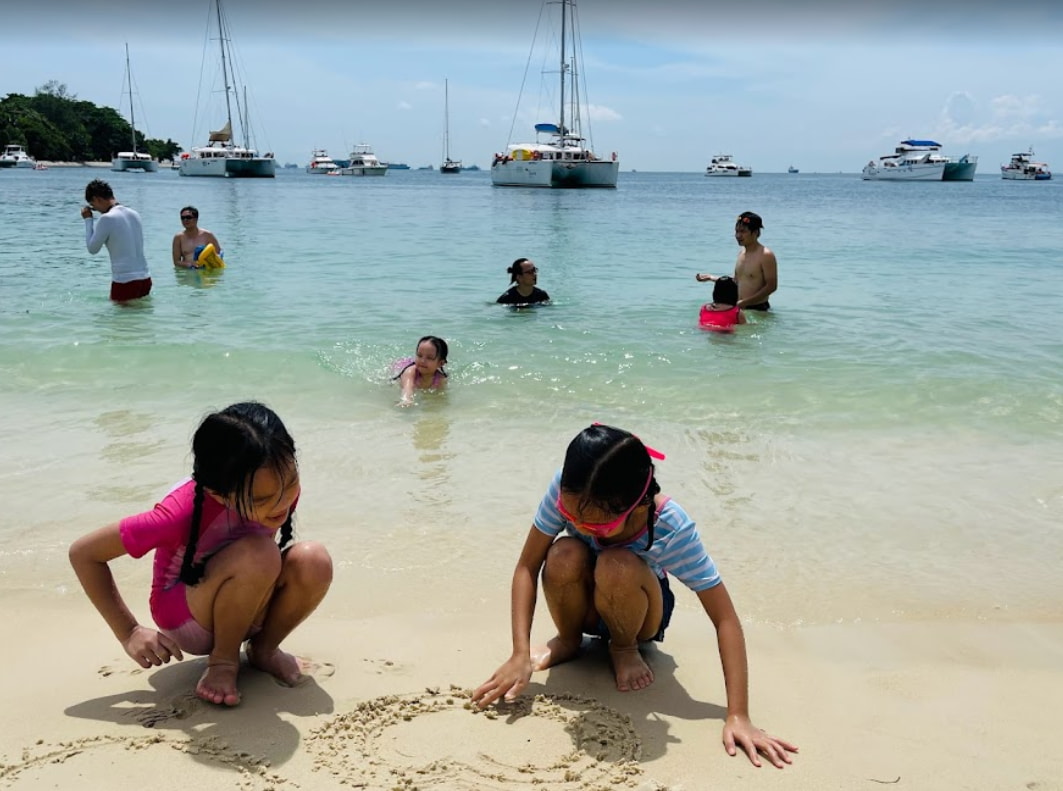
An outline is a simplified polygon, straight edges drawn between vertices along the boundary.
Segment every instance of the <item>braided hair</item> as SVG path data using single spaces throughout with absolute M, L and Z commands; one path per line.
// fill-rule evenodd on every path
M 201 524 L 203 502 L 207 489 L 222 498 L 232 498 L 236 512 L 245 520 L 253 510 L 253 487 L 255 475 L 259 469 L 268 468 L 281 477 L 296 464 L 294 441 L 275 412 L 259 402 L 241 402 L 209 415 L 202 421 L 193 438 L 193 478 L 195 482 L 192 519 L 179 578 L 187 585 L 196 585 L 205 573 L 205 561 L 194 562 Z M 280 529 L 279 546 L 283 549 L 292 539 L 292 513 Z
M 560 482 L 560 490 L 578 495 L 581 509 L 591 504 L 611 513 L 620 514 L 632 507 L 632 501 L 642 491 L 647 479 L 655 469 L 645 445 L 635 435 L 621 429 L 596 423 L 586 428 L 572 440 L 567 449 Z M 643 499 L 638 505 L 652 505 L 661 488 L 653 474 Z M 647 516 L 647 550 L 653 544 L 656 509 L 650 506 Z

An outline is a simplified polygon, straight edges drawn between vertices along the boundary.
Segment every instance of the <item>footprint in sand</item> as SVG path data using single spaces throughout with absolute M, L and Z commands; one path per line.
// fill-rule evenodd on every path
M 534 696 L 480 711 L 471 702 L 471 692 L 453 685 L 447 687 L 429 687 L 420 693 L 388 695 L 358 704 L 353 711 L 333 717 L 307 736 L 305 743 L 314 760 L 314 770 L 366 787 L 403 788 L 410 783 L 422 787 L 491 788 L 500 791 L 525 791 L 530 785 L 565 791 L 617 787 L 665 789 L 644 777 L 639 761 L 642 745 L 630 718 L 588 697 L 564 694 Z
M 335 673 L 335 667 L 332 663 L 324 662 L 320 662 L 309 658 L 301 657 L 297 657 L 302 675 L 301 679 L 292 686 L 298 687 L 306 683 L 312 679 L 316 682 L 320 682 L 332 677 Z M 279 679 L 274 677 L 274 682 L 280 686 L 289 686 Z
M 157 705 L 149 709 L 136 711 L 134 717 L 143 727 L 152 728 L 158 724 L 173 720 L 181 720 L 186 718 L 202 707 L 203 702 L 192 694 L 184 694 L 173 698 L 166 704 Z
M 363 658 L 363 662 L 374 668 L 376 673 L 380 674 L 388 672 L 393 672 L 402 669 L 401 665 L 389 659 L 379 659 Z
M 109 677 L 115 674 L 138 675 L 142 673 L 143 669 L 138 667 L 128 668 L 117 668 L 107 665 L 106 665 L 99 668 L 97 672 L 101 677 Z

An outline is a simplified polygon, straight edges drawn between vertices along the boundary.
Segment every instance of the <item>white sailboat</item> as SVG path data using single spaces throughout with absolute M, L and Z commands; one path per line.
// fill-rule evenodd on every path
M 460 160 L 452 160 L 450 156 L 449 147 L 449 98 L 448 81 L 445 79 L 445 114 L 444 137 L 444 157 L 443 162 L 440 168 L 440 172 L 448 174 L 460 173 L 462 168 L 462 164 Z
M 133 90 L 128 43 L 125 44 L 126 59 L 126 78 L 130 107 L 129 119 L 132 141 L 131 151 L 119 152 L 112 160 L 112 166 L 111 170 L 120 172 L 137 170 L 144 172 L 157 172 L 159 166 L 148 153 L 137 151 L 137 136 L 135 127 Z
M 193 148 L 191 152 L 182 154 L 179 172 L 183 176 L 262 178 L 275 178 L 276 163 L 271 152 L 260 157 L 251 144 L 247 112 L 246 89 L 242 109 L 234 89 L 235 80 L 232 70 L 230 43 L 221 7 L 221 0 L 214 0 L 217 19 L 226 110 L 226 124 L 219 130 L 210 131 L 207 145 Z M 233 122 L 232 103 L 235 98 L 245 140 L 242 146 L 233 142 Z
M 492 184 L 498 186 L 524 186 L 586 188 L 593 187 L 616 188 L 619 163 L 616 152 L 604 158 L 595 154 L 582 132 L 583 113 L 577 56 L 581 52 L 575 0 L 560 0 L 561 12 L 560 43 L 560 97 L 557 123 L 540 123 L 535 125 L 536 142 L 508 144 L 505 154 L 496 154 L 491 168 Z M 540 141 L 540 135 L 550 136 L 547 142 Z

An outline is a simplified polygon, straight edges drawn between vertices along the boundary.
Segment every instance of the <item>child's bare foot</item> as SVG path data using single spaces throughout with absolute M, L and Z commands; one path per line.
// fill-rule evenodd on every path
M 195 693 L 198 697 L 208 702 L 230 706 L 235 706 L 240 703 L 240 694 L 237 688 L 236 682 L 239 671 L 239 663 L 227 660 L 208 659 L 208 665 L 196 686 Z
M 654 680 L 653 672 L 641 656 L 637 645 L 617 647 L 610 643 L 609 650 L 613 665 L 618 691 L 634 691 L 643 689 L 649 686 Z
M 271 675 L 286 686 L 296 686 L 303 678 L 303 666 L 299 659 L 293 655 L 276 648 L 271 651 L 265 651 L 256 648 L 249 642 L 245 649 L 250 664 L 256 668 Z
M 543 670 L 574 658 L 579 653 L 581 645 L 578 641 L 574 644 L 562 640 L 558 635 L 549 640 L 547 644 L 532 649 L 531 656 L 533 670 Z

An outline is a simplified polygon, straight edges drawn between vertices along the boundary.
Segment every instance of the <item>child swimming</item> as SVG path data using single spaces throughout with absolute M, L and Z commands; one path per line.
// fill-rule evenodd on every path
M 399 406 L 408 406 L 412 404 L 415 390 L 445 390 L 448 376 L 443 366 L 447 363 L 448 347 L 446 341 L 435 336 L 423 336 L 417 343 L 415 358 L 402 358 L 393 365 L 393 370 L 398 372 L 391 379 L 399 381 L 401 389 Z
M 71 563 L 87 595 L 129 656 L 145 669 L 183 658 L 184 653 L 208 656 L 206 668 L 195 687 L 195 695 L 209 702 L 233 706 L 241 702 L 237 685 L 241 645 L 245 640 L 248 663 L 290 686 L 302 678 L 300 660 L 280 649 L 280 643 L 320 604 L 332 581 L 332 560 L 319 542 L 292 542 L 292 520 L 301 490 L 294 443 L 277 414 L 259 402 L 236 403 L 205 418 L 193 436 L 193 477 L 176 485 L 154 509 L 105 526 L 76 540 L 68 551 Z M 154 571 L 149 606 L 157 630 L 139 623 L 118 591 L 109 562 L 126 554 L 138 559 L 154 549 Z

